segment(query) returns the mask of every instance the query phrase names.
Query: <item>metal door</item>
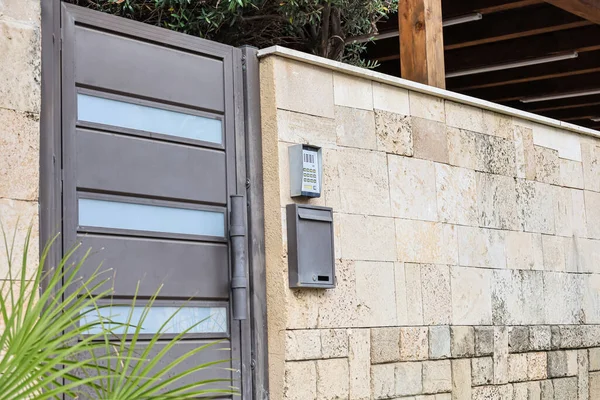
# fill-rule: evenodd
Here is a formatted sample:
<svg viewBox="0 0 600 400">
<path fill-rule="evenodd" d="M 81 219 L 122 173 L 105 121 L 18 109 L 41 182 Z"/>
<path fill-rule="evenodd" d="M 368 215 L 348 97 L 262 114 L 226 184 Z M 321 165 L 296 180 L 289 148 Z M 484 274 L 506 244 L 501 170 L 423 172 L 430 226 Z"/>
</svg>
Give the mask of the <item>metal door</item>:
<svg viewBox="0 0 600 400">
<path fill-rule="evenodd" d="M 232 266 L 235 256 L 232 252 L 231 235 L 243 240 L 244 229 L 230 230 L 232 196 L 245 193 L 245 173 L 243 123 L 242 53 L 238 49 L 88 10 L 62 4 L 62 107 L 63 247 L 66 251 L 80 241 L 83 249 L 92 248 L 94 253 L 83 269 L 84 274 L 92 274 L 101 260 L 114 276 L 114 294 L 120 303 L 132 298 L 139 282 L 138 297 L 147 299 L 162 285 L 150 322 L 159 323 L 164 315 L 183 305 L 180 330 L 189 322 L 204 320 L 173 353 L 179 353 L 213 340 L 222 339 L 228 351 L 207 351 L 191 362 L 200 363 L 215 359 L 232 359 L 226 366 L 234 370 L 215 369 L 195 375 L 188 379 L 231 378 L 241 392 L 250 393 L 249 349 L 250 331 L 242 313 L 246 310 L 245 285 L 246 268 L 244 257 L 237 257 L 237 271 Z M 243 226 L 245 207 L 240 207 L 239 225 Z M 240 293 L 233 305 L 231 293 Z"/>
</svg>

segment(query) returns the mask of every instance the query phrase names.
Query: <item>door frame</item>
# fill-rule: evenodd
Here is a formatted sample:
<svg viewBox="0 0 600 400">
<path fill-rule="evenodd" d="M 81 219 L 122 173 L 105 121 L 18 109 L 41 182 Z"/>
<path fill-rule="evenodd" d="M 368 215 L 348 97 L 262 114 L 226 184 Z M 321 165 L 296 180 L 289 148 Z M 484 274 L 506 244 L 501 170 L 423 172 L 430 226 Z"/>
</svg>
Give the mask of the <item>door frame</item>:
<svg viewBox="0 0 600 400">
<path fill-rule="evenodd" d="M 248 276 L 249 286 L 249 310 L 248 319 L 240 322 L 243 369 L 248 372 L 241 377 L 243 399 L 268 400 L 268 366 L 266 300 L 266 282 L 264 244 L 262 166 L 262 152 L 260 122 L 259 67 L 255 48 L 247 47 L 234 51 L 232 47 L 161 28 L 138 25 L 134 22 L 105 14 L 101 17 L 104 23 L 121 28 L 142 37 L 155 37 L 158 42 L 177 47 L 185 47 L 203 40 L 203 45 L 223 54 L 241 54 L 241 60 L 233 60 L 233 92 L 242 96 L 234 95 L 234 115 L 244 115 L 244 118 L 234 118 L 235 132 L 236 189 L 238 194 L 245 194 L 247 201 Z M 85 8 L 63 3 L 59 0 L 41 0 L 42 49 L 41 86 L 39 211 L 40 233 L 40 252 L 62 229 L 63 213 L 62 200 L 62 71 L 61 58 L 62 44 L 61 17 L 63 8 L 85 19 L 88 12 Z M 48 254 L 46 269 L 57 265 L 63 254 L 62 241 L 59 237 Z M 158 35 L 156 29 L 162 29 Z"/>
</svg>

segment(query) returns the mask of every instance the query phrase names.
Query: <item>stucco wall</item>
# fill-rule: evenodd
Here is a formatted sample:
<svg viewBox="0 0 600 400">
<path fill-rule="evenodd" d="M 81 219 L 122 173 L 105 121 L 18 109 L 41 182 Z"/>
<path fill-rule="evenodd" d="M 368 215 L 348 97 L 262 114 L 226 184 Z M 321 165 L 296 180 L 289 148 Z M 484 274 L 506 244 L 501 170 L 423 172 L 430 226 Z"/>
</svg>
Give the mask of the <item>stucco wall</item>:
<svg viewBox="0 0 600 400">
<path fill-rule="evenodd" d="M 10 243 L 16 228 L 15 251 L 13 257 L 17 265 L 21 265 L 23 243 L 29 225 L 33 227 L 30 251 L 30 267 L 35 268 L 38 251 L 39 134 L 41 53 L 40 42 L 40 0 L 0 0 L 0 219 Z M 0 240 L 0 279 L 5 279 L 7 275 L 7 260 L 4 241 Z"/>
<path fill-rule="evenodd" d="M 273 54 L 261 58 L 261 96 L 264 172 L 270 386 L 271 399 L 524 399 L 600 399 L 600 337 L 600 140 L 559 128 L 557 120 L 545 125 L 372 80 L 372 72 L 361 79 L 329 64 L 313 65 Z M 308 143 L 323 147 L 323 196 L 307 203 L 334 207 L 337 287 L 332 290 L 292 290 L 288 288 L 285 207 L 290 202 L 287 147 L 296 143 Z"/>
</svg>

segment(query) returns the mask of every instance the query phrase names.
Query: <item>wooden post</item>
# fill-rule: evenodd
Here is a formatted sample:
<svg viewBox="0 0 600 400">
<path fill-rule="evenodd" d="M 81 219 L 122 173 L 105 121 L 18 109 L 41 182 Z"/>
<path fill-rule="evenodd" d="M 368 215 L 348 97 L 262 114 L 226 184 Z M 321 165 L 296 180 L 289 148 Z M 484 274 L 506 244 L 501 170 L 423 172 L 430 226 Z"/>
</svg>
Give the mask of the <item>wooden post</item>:
<svg viewBox="0 0 600 400">
<path fill-rule="evenodd" d="M 399 4 L 400 54 L 401 74 L 403 78 L 441 88 L 445 88 L 445 73 L 441 0 L 400 0 Z"/>
</svg>

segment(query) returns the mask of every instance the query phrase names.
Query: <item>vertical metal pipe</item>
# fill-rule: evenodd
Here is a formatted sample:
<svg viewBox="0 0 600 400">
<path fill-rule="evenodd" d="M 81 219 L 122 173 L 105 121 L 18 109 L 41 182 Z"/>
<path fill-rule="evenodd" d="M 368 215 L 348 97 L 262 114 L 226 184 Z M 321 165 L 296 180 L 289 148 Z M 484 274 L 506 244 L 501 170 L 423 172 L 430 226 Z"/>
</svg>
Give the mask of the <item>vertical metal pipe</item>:
<svg viewBox="0 0 600 400">
<path fill-rule="evenodd" d="M 232 298 L 233 320 L 243 320 L 247 319 L 247 278 L 245 273 L 246 259 L 245 237 L 246 233 L 246 228 L 244 220 L 245 197 L 240 195 L 231 195 L 231 202 L 230 225 L 230 236 L 233 262 L 232 271 L 232 280 L 231 284 L 232 290 Z"/>
</svg>

